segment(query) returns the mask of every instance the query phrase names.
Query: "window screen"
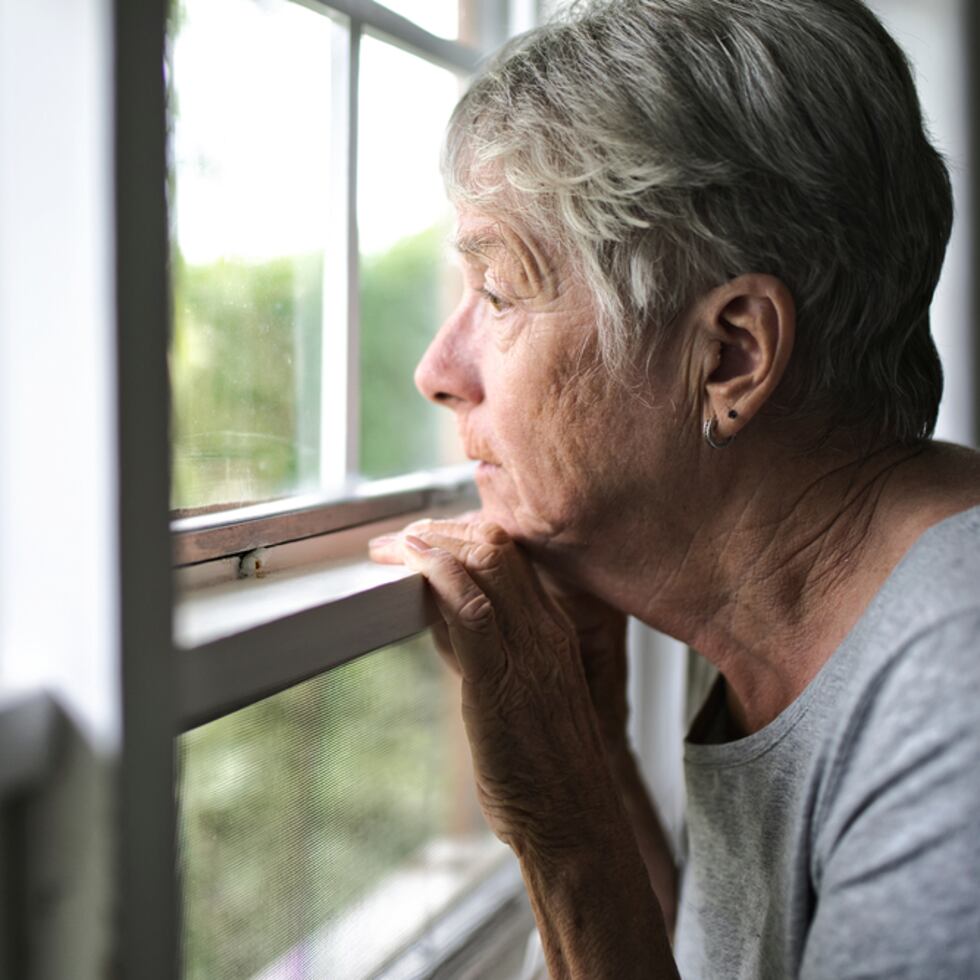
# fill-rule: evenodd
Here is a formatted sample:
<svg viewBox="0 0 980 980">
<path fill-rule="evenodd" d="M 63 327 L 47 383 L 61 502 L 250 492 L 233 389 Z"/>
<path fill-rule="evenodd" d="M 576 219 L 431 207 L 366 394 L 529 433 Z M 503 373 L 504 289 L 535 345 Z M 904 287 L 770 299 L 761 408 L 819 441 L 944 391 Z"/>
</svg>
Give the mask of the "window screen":
<svg viewBox="0 0 980 980">
<path fill-rule="evenodd" d="M 180 740 L 179 826 L 184 898 L 184 974 L 187 980 L 314 980 L 365 977 L 416 936 L 423 923 L 480 881 L 507 853 L 486 830 L 473 792 L 469 757 L 459 718 L 457 681 L 438 657 L 427 635 L 377 652 L 183 735 Z"/>
</svg>

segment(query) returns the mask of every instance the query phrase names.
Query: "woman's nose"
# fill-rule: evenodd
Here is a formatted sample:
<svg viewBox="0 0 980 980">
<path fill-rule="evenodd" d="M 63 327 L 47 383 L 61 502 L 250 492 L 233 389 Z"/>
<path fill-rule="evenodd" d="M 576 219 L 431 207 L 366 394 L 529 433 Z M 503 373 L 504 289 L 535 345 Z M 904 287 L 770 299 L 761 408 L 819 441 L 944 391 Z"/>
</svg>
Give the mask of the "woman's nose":
<svg viewBox="0 0 980 980">
<path fill-rule="evenodd" d="M 416 386 L 425 397 L 434 402 L 455 409 L 478 403 L 484 397 L 480 375 L 477 342 L 472 323 L 465 306 L 457 310 L 443 325 L 427 349 L 416 369 L 414 377 Z"/>
</svg>

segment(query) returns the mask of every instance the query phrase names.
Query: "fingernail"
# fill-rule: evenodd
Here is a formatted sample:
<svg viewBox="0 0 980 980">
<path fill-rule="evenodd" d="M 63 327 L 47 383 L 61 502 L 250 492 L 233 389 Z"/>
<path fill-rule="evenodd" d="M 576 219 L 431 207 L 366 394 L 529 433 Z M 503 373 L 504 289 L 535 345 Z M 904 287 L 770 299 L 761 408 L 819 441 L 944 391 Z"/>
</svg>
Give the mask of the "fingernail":
<svg viewBox="0 0 980 980">
<path fill-rule="evenodd" d="M 394 534 L 383 534 L 368 540 L 369 548 L 378 547 L 390 544 L 397 540 L 397 536 Z"/>
<path fill-rule="evenodd" d="M 404 539 L 406 546 L 417 552 L 428 552 L 432 547 L 419 537 L 412 535 L 406 535 Z"/>
</svg>

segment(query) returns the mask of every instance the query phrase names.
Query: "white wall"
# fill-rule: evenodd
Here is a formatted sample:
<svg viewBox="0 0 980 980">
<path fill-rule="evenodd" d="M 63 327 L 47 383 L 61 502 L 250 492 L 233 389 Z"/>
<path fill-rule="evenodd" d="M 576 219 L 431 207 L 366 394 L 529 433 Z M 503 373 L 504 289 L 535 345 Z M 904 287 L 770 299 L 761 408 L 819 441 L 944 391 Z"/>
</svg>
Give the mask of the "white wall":
<svg viewBox="0 0 980 980">
<path fill-rule="evenodd" d="M 27 850 L 27 913 L 34 977 L 105 977 L 111 953 L 114 861 L 112 767 L 119 740 L 119 671 L 116 590 L 113 252 L 112 247 L 111 6 L 108 0 L 0 0 L 0 493 L 0 705 L 25 691 L 43 689 L 52 695 L 69 719 L 49 787 L 30 802 Z"/>
</svg>

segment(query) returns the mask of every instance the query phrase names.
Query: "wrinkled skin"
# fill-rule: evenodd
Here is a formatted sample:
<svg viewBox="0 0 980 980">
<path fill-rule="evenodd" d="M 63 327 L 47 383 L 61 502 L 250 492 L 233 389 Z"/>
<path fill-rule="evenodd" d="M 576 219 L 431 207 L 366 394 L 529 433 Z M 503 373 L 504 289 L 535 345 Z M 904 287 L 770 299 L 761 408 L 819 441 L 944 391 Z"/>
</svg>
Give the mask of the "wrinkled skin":
<svg viewBox="0 0 980 980">
<path fill-rule="evenodd" d="M 439 646 L 461 676 L 461 704 L 481 806 L 492 830 L 518 855 L 552 977 L 626 978 L 676 975 L 669 947 L 676 879 L 669 851 L 626 747 L 625 622 L 622 616 L 586 596 L 551 595 L 528 558 L 499 525 L 473 517 L 464 521 L 423 521 L 372 542 L 371 555 L 378 561 L 403 563 L 426 576 L 444 622 Z M 642 955 L 619 941 L 623 931 L 642 939 Z M 629 822 L 651 828 L 637 843 Z"/>
<path fill-rule="evenodd" d="M 616 948 L 615 935 L 626 922 L 650 937 L 649 955 L 671 965 L 665 929 L 613 772 L 629 754 L 627 739 L 625 617 L 568 574 L 572 555 L 588 553 L 612 513 L 621 521 L 625 502 L 636 499 L 650 461 L 643 452 L 629 453 L 627 441 L 650 427 L 639 423 L 640 402 L 625 398 L 596 363 L 592 307 L 585 289 L 565 270 L 551 265 L 537 243 L 502 224 L 464 213 L 459 224 L 466 290 L 457 309 L 440 331 L 416 372 L 416 382 L 424 395 L 454 411 L 468 456 L 480 462 L 477 475 L 482 511 L 456 520 L 420 522 L 371 542 L 371 556 L 378 561 L 406 564 L 426 577 L 444 621 L 436 633 L 440 651 L 461 675 L 463 714 L 481 806 L 493 831 L 519 855 L 553 976 L 650 976 L 650 965 Z M 615 894 L 589 917 L 590 941 L 581 943 L 581 917 L 593 888 Z M 572 870 L 584 891 L 553 896 L 554 883 Z M 598 860 L 602 863 L 579 880 L 576 876 Z"/>
<path fill-rule="evenodd" d="M 454 412 L 468 456 L 480 462 L 476 477 L 483 505 L 480 513 L 455 522 L 412 526 L 399 538 L 372 548 L 376 560 L 412 563 L 427 576 L 444 612 L 458 617 L 443 651 L 483 636 L 483 658 L 490 657 L 485 623 L 474 635 L 470 613 L 494 617 L 493 635 L 504 659 L 485 714 L 478 708 L 484 691 L 464 669 L 464 704 L 485 810 L 499 813 L 503 806 L 496 796 L 530 797 L 518 806 L 541 808 L 543 791 L 561 774 L 563 785 L 572 780 L 568 764 L 597 733 L 609 752 L 626 746 L 625 617 L 565 576 L 567 554 L 586 551 L 613 512 L 621 520 L 626 499 L 637 499 L 636 484 L 646 478 L 648 438 L 638 441 L 639 413 L 650 411 L 646 404 L 625 396 L 596 361 L 592 297 L 564 263 L 555 261 L 534 237 L 486 216 L 462 211 L 456 240 L 462 257 L 464 292 L 457 308 L 443 326 L 416 370 L 416 383 L 424 395 Z M 499 755 L 535 778 L 519 778 L 507 789 L 495 766 L 493 778 L 481 769 L 487 746 L 499 741 Z M 464 593 L 440 592 L 439 571 L 458 563 L 444 583 L 465 581 L 472 606 L 463 612 L 455 605 Z M 406 542 L 408 534 L 434 547 L 424 561 Z M 519 727 L 523 717 L 507 704 L 532 706 L 524 733 Z M 527 555 L 557 571 L 532 567 Z M 544 731 L 542 721 L 551 718 L 554 726 Z M 623 453 L 631 440 L 638 449 Z"/>
<path fill-rule="evenodd" d="M 574 844 L 574 834 L 609 802 L 589 789 L 605 766 L 601 727 L 593 708 L 576 627 L 557 600 L 548 593 L 528 559 L 498 525 L 478 520 L 418 522 L 399 535 L 375 540 L 371 553 L 376 560 L 402 562 L 427 576 L 446 626 L 445 640 L 462 680 L 462 711 L 471 747 L 481 804 L 495 833 L 518 850 L 555 851 Z M 625 721 L 625 699 L 600 683 L 596 690 L 609 695 L 606 728 L 617 733 Z"/>
<path fill-rule="evenodd" d="M 618 522 L 650 489 L 650 472 L 659 469 L 657 459 L 677 455 L 669 440 L 676 398 L 665 380 L 652 380 L 665 391 L 651 415 L 649 400 L 629 396 L 597 360 L 593 299 L 566 262 L 550 260 L 535 239 L 482 216 L 461 212 L 457 239 L 462 255 L 464 290 L 460 303 L 437 334 L 415 372 L 416 383 L 425 396 L 454 412 L 466 455 L 481 462 L 476 474 L 484 519 L 497 523 L 538 560 L 553 561 L 566 552 L 591 549 L 614 515 Z"/>
</svg>

